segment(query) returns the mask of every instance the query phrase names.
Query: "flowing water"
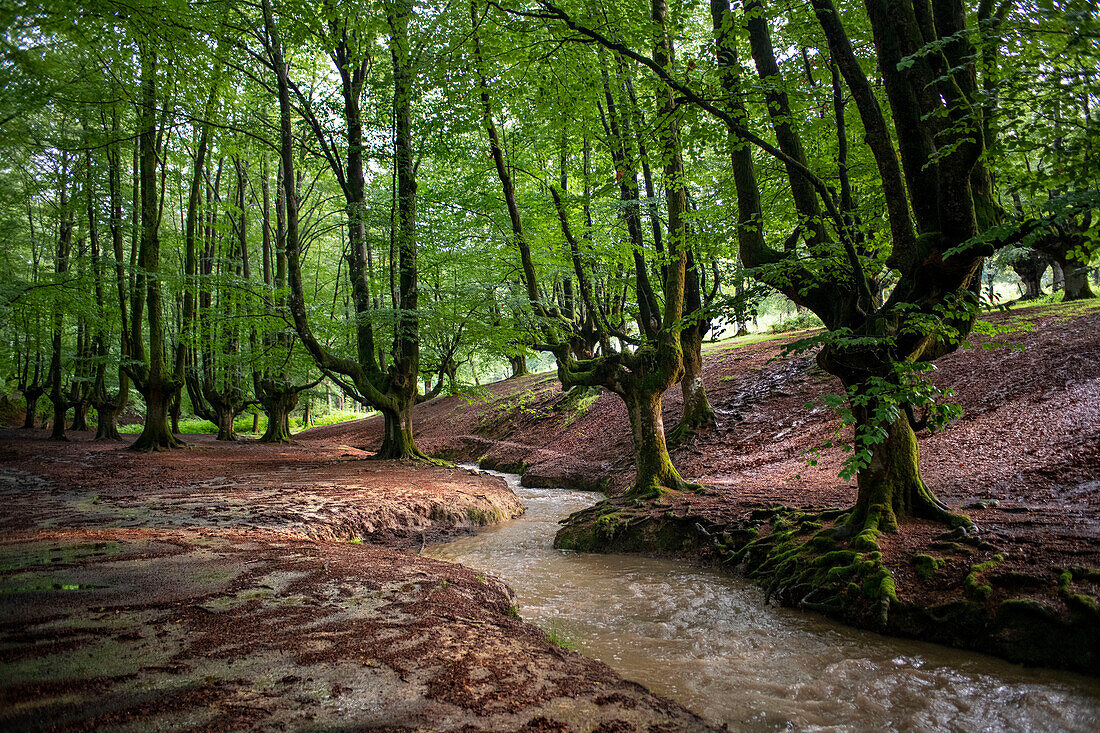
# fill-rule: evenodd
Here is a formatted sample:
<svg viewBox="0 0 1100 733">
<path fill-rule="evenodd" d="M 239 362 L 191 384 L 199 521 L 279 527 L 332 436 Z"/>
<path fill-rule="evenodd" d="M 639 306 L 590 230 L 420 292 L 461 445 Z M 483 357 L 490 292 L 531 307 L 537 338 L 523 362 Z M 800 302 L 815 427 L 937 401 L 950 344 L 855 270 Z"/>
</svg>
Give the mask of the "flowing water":
<svg viewBox="0 0 1100 733">
<path fill-rule="evenodd" d="M 527 505 L 526 516 L 457 540 L 427 548 L 425 554 L 496 574 L 516 591 L 521 617 L 542 627 L 560 643 L 606 663 L 624 677 L 678 701 L 712 721 L 728 723 L 731 730 L 876 731 L 880 730 L 1015 731 L 1100 731 L 1100 680 L 1068 673 L 1024 668 L 992 657 L 854 630 L 813 615 L 766 605 L 760 589 L 727 575 L 678 563 L 635 556 L 578 554 L 551 548 L 560 519 L 597 501 L 597 494 L 556 489 L 522 489 L 515 475 L 488 472 L 505 478 Z"/>
</svg>

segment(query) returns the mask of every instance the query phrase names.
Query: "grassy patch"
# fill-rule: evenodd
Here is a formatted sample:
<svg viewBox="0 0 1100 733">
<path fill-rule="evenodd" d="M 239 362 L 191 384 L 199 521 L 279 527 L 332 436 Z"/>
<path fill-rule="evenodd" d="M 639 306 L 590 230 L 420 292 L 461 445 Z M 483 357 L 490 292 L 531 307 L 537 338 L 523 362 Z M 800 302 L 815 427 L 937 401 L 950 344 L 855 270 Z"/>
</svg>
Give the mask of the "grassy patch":
<svg viewBox="0 0 1100 733">
<path fill-rule="evenodd" d="M 551 621 L 547 627 L 543 629 L 545 635 L 548 641 L 561 648 L 571 651 L 578 651 L 580 646 L 578 641 L 573 637 L 559 628 L 555 621 Z"/>
<path fill-rule="evenodd" d="M 334 410 L 323 415 L 313 415 L 313 427 L 336 424 L 368 417 L 375 413 L 364 413 Z M 182 418 L 179 422 L 180 434 L 217 434 L 217 428 L 213 423 L 196 417 Z M 267 416 L 261 414 L 257 426 L 257 431 L 253 433 L 253 417 L 250 413 L 236 417 L 234 423 L 235 431 L 242 435 L 259 435 L 267 430 Z M 138 434 L 143 430 L 143 423 L 119 425 L 119 432 L 125 434 Z M 290 419 L 290 428 L 292 433 L 300 432 L 305 429 L 300 418 Z"/>
</svg>

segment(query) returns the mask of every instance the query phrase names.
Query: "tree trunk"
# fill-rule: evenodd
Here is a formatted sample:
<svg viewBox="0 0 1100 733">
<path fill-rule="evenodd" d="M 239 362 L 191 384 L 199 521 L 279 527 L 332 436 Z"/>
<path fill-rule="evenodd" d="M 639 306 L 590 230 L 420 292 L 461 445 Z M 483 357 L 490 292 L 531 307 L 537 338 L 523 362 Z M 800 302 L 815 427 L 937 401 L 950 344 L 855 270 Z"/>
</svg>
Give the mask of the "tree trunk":
<svg viewBox="0 0 1100 733">
<path fill-rule="evenodd" d="M 1061 269 L 1063 274 L 1064 294 L 1063 302 L 1086 299 L 1091 299 L 1097 297 L 1091 289 L 1088 280 L 1088 267 L 1073 260 L 1068 259 L 1061 263 Z"/>
<path fill-rule="evenodd" d="M 883 426 L 886 435 L 883 441 L 873 446 L 869 465 L 857 474 L 858 491 L 856 504 L 847 521 L 853 532 L 879 531 L 896 532 L 900 521 L 914 516 L 959 525 L 961 516 L 951 514 L 945 505 L 939 501 L 922 480 L 919 463 L 919 450 L 915 434 L 906 415 L 902 414 L 892 424 Z M 868 417 L 866 408 L 852 408 L 861 427 L 866 425 Z"/>
<path fill-rule="evenodd" d="M 307 399 L 303 408 L 302 423 L 302 428 L 307 428 L 313 426 L 313 419 L 311 405 L 311 401 Z"/>
<path fill-rule="evenodd" d="M 454 395 L 459 393 L 459 387 L 457 379 L 457 366 L 452 362 L 446 366 L 444 371 L 448 380 L 448 388 L 449 394 Z"/>
<path fill-rule="evenodd" d="M 59 388 L 54 387 L 49 397 L 53 407 L 53 415 L 52 428 L 49 440 L 66 441 L 67 439 L 65 432 L 65 417 L 67 410 L 68 404 L 65 396 L 61 394 Z"/>
<path fill-rule="evenodd" d="M 169 415 L 172 435 L 176 435 L 180 434 L 179 421 L 181 413 L 182 399 L 182 391 L 177 389 L 169 402 Z"/>
<path fill-rule="evenodd" d="M 159 384 L 149 384 L 143 394 L 146 404 L 146 417 L 143 430 L 130 449 L 141 451 L 154 451 L 173 448 L 182 447 L 183 443 L 176 438 L 173 431 L 169 431 L 169 414 L 174 395 Z"/>
<path fill-rule="evenodd" d="M 235 414 L 231 407 L 224 404 L 219 403 L 213 406 L 215 414 L 215 424 L 218 429 L 216 440 L 223 441 L 237 441 L 238 437 L 236 433 L 234 424 Z"/>
<path fill-rule="evenodd" d="M 397 408 L 386 408 L 381 410 L 384 420 L 384 434 L 382 444 L 375 457 L 381 459 L 396 459 L 431 460 L 417 446 L 413 437 L 412 426 L 411 403 Z"/>
<path fill-rule="evenodd" d="M 1060 263 L 1056 260 L 1052 262 L 1052 292 L 1057 292 L 1064 289 L 1065 285 L 1065 281 L 1063 269 Z"/>
<path fill-rule="evenodd" d="M 650 498 L 687 487 L 687 483 L 682 478 L 672 463 L 667 447 L 663 426 L 661 393 L 635 388 L 622 395 L 627 405 L 631 428 L 636 467 L 636 481 L 627 494 L 641 498 Z"/>
<path fill-rule="evenodd" d="M 29 389 L 24 392 L 26 401 L 25 420 L 22 429 L 34 429 L 38 403 L 45 390 L 41 389 L 31 390 Z"/>
<path fill-rule="evenodd" d="M 511 367 L 512 373 L 510 378 L 514 378 L 526 375 L 530 373 L 527 367 L 527 360 L 526 356 L 513 356 L 507 357 Z"/>
<path fill-rule="evenodd" d="M 1020 279 L 1024 287 L 1024 292 L 1020 299 L 1024 301 L 1036 299 L 1042 295 L 1041 281 L 1048 264 L 1048 257 L 1035 250 L 1028 250 L 1026 255 L 1011 263 L 1010 266 Z"/>
<path fill-rule="evenodd" d="M 253 422 L 251 432 L 253 434 L 259 433 L 259 418 L 260 414 L 257 412 L 253 414 Z"/>
<path fill-rule="evenodd" d="M 263 389 L 260 396 L 261 404 L 267 417 L 267 427 L 259 441 L 265 443 L 288 443 L 292 440 L 289 425 L 289 415 L 296 405 L 298 400 L 298 393 L 288 390 Z"/>
<path fill-rule="evenodd" d="M 74 415 L 70 430 L 75 431 L 85 431 L 89 430 L 87 422 L 87 413 L 89 405 L 86 400 L 81 399 L 73 402 L 73 407 Z"/>
<path fill-rule="evenodd" d="M 686 439 L 693 433 L 713 427 L 716 423 L 715 413 L 709 401 L 702 377 L 702 359 L 701 354 L 702 334 L 697 326 L 692 326 L 681 332 L 681 343 L 683 351 L 684 374 L 681 380 L 681 386 L 683 398 L 683 413 L 680 421 L 671 434 L 669 440 L 675 445 Z"/>
<path fill-rule="evenodd" d="M 122 439 L 117 426 L 117 419 L 123 408 L 116 403 L 107 403 L 96 406 L 97 414 L 97 428 L 95 438 L 98 441 L 121 441 Z"/>
</svg>

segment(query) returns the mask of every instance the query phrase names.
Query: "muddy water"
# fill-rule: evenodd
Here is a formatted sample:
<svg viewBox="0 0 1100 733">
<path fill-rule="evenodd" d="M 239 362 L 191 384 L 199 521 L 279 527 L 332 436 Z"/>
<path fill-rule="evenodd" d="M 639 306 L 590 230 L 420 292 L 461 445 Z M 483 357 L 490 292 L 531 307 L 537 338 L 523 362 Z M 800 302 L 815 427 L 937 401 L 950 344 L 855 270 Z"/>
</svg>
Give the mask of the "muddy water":
<svg viewBox="0 0 1100 733">
<path fill-rule="evenodd" d="M 1067 673 L 1027 669 L 990 657 L 850 629 L 812 615 L 765 605 L 761 591 L 737 579 L 667 561 L 628 556 L 589 555 L 553 550 L 552 541 L 560 519 L 597 501 L 597 494 L 556 489 L 521 489 L 515 476 L 500 473 L 527 504 L 526 516 L 426 550 L 433 557 L 455 561 L 498 575 L 516 591 L 521 617 L 542 627 L 562 644 L 605 662 L 622 675 L 735 730 L 875 731 L 879 730 L 1016 731 L 1100 731 L 1100 681 Z"/>
</svg>

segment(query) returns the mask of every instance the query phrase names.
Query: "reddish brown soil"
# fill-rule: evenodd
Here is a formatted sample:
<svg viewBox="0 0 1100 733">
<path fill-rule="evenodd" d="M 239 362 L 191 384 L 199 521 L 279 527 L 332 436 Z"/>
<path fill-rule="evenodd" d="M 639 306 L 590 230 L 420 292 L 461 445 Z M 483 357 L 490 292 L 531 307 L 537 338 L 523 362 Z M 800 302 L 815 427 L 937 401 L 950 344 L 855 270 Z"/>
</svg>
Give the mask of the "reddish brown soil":
<svg viewBox="0 0 1100 733">
<path fill-rule="evenodd" d="M 953 389 L 965 415 L 940 433 L 920 437 L 924 479 L 943 501 L 968 513 L 993 549 L 957 552 L 932 547 L 946 527 L 918 520 L 882 540 L 885 561 L 895 574 L 900 600 L 927 607 L 959 597 L 963 578 L 973 566 L 1001 553 L 1005 560 L 989 575 L 1006 580 L 1002 588 L 995 581 L 990 606 L 1008 596 L 1029 597 L 1065 611 L 1057 586 L 1060 570 L 1074 566 L 1100 568 L 1100 307 L 1086 303 L 1023 309 L 988 316 L 997 325 L 1028 324 L 1033 328 L 995 336 L 999 349 L 986 337 L 974 336 L 974 345 L 936 361 L 935 383 Z M 674 496 L 672 510 L 718 530 L 745 520 L 753 509 L 778 505 L 797 507 L 847 506 L 855 500 L 854 484 L 836 478 L 844 455 L 838 448 L 822 452 L 816 467 L 807 466 L 805 454 L 836 436 L 840 420 L 824 407 L 805 408 L 805 404 L 840 388 L 839 382 L 816 367 L 811 356 L 782 357 L 780 348 L 790 337 L 740 346 L 738 341 L 708 346 L 704 354 L 706 387 L 720 420 L 718 427 L 674 452 L 674 461 L 685 477 L 707 485 L 706 494 Z M 417 408 L 416 429 L 420 445 L 432 452 L 525 470 L 523 482 L 532 485 L 608 486 L 613 495 L 630 484 L 633 474 L 627 415 L 621 399 L 604 392 L 584 415 L 556 409 L 563 396 L 553 374 L 538 374 L 491 385 L 494 401 L 471 405 L 455 397 L 434 400 Z M 380 422 L 365 421 L 318 429 L 312 434 L 368 448 L 379 439 Z M 912 568 L 912 555 L 926 553 L 949 560 L 946 569 L 931 580 L 919 580 Z M 679 420 L 681 398 L 678 386 L 666 393 L 664 421 L 670 428 Z M 1075 582 L 1072 592 L 1100 596 L 1100 586 Z M 980 500 L 996 500 L 983 509 Z"/>
<path fill-rule="evenodd" d="M 516 620 L 511 592 L 499 582 L 465 568 L 417 556 L 422 542 L 518 514 L 523 506 L 502 480 L 457 469 L 364 460 L 362 452 L 333 441 L 304 440 L 288 446 L 219 443 L 196 437 L 190 450 L 139 455 L 80 436 L 64 445 L 45 441 L 40 433 L 0 432 L 0 531 L 0 730 L 172 729 L 235 730 L 376 728 L 380 730 L 709 730 L 707 725 L 682 707 L 621 679 L 605 665 L 553 645 L 539 629 Z"/>
</svg>

